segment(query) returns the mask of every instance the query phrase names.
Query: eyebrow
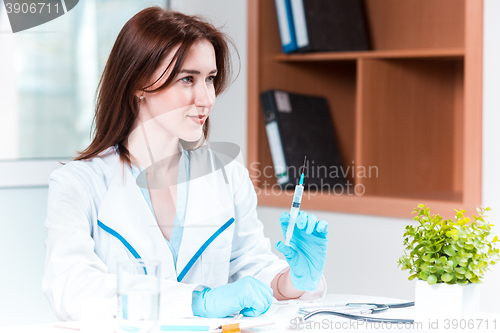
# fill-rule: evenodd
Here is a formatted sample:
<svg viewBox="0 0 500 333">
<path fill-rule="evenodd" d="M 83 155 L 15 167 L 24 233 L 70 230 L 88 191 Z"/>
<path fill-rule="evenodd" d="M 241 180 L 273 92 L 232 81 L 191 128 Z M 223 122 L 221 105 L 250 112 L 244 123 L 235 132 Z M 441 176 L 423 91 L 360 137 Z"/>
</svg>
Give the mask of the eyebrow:
<svg viewBox="0 0 500 333">
<path fill-rule="evenodd" d="M 196 74 L 200 74 L 200 72 L 196 70 L 193 70 L 183 69 L 179 72 L 181 73 Z M 213 74 L 217 73 L 217 69 L 215 69 L 213 70 L 208 74 Z"/>
</svg>

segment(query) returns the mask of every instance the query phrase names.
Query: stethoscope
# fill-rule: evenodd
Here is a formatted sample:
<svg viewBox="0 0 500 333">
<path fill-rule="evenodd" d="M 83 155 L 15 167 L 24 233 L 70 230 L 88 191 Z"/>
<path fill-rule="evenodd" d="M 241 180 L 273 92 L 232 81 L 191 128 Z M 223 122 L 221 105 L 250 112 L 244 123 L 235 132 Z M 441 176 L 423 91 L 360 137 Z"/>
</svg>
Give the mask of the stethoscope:
<svg viewBox="0 0 500 333">
<path fill-rule="evenodd" d="M 414 319 L 396 319 L 380 318 L 361 316 L 365 314 L 376 314 L 392 308 L 402 308 L 414 306 L 414 302 L 408 302 L 406 303 L 387 304 L 369 303 L 350 303 L 333 305 L 301 307 L 297 312 L 299 316 L 296 318 L 301 322 L 303 322 L 318 314 L 328 314 L 352 320 L 362 320 L 368 322 L 401 323 L 407 323 L 414 324 Z"/>
</svg>

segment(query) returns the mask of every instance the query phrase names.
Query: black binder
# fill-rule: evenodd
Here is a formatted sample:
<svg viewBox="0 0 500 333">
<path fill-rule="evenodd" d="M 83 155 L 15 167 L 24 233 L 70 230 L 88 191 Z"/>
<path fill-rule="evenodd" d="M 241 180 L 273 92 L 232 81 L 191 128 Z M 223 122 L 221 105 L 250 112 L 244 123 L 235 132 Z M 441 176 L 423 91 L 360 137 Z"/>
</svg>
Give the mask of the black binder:
<svg viewBox="0 0 500 333">
<path fill-rule="evenodd" d="M 363 0 L 291 0 L 291 5 L 297 45 L 299 52 L 325 51 L 362 51 L 369 50 L 370 46 L 366 21 L 364 5 Z"/>
<path fill-rule="evenodd" d="M 283 188 L 291 189 L 298 184 L 300 173 L 305 172 L 304 187 L 309 190 L 318 189 L 329 190 L 333 192 L 347 191 L 345 173 L 340 156 L 333 123 L 327 100 L 322 97 L 305 95 L 276 90 L 270 90 L 261 94 L 261 98 L 266 126 L 266 130 L 271 150 L 275 172 L 278 184 Z M 302 169 L 304 156 L 308 156 L 305 170 Z"/>
</svg>

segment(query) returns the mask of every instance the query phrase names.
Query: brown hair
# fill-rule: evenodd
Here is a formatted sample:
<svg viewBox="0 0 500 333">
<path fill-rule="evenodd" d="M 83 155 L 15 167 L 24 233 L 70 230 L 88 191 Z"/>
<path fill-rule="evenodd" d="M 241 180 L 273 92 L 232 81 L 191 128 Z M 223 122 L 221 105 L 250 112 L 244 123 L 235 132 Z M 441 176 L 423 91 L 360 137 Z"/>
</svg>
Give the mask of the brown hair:
<svg viewBox="0 0 500 333">
<path fill-rule="evenodd" d="M 228 43 L 234 44 L 229 37 L 201 18 L 196 16 L 189 16 L 178 12 L 157 7 L 150 7 L 139 12 L 128 21 L 121 30 L 112 49 L 98 86 L 96 108 L 93 122 L 94 126 L 92 143 L 74 159 L 81 160 L 93 158 L 110 146 L 118 145 L 121 160 L 130 165 L 130 158 L 128 150 L 122 143 L 129 135 L 138 113 L 139 100 L 135 94 L 139 90 L 154 92 L 162 89 L 169 85 L 180 69 L 190 47 L 196 42 L 202 40 L 207 40 L 214 46 L 218 73 L 214 80 L 215 96 L 220 94 L 227 88 L 231 75 L 231 64 Z M 160 77 L 152 85 L 150 81 L 152 75 L 169 53 L 179 46 L 171 62 Z M 161 79 L 173 64 L 171 74 L 161 86 L 152 90 L 147 90 Z M 204 122 L 202 143 L 207 139 L 209 130 L 209 118 Z"/>
</svg>

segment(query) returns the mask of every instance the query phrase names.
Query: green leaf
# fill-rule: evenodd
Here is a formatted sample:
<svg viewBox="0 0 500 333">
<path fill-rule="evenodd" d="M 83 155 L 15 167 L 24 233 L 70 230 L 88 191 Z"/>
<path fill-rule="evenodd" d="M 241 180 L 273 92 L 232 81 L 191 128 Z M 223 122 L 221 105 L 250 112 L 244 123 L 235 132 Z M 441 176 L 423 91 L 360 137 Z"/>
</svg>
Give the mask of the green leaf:
<svg viewBox="0 0 500 333">
<path fill-rule="evenodd" d="M 442 275 L 441 278 L 442 281 L 447 282 L 451 281 L 453 277 L 451 274 L 447 273 L 446 273 Z"/>
<path fill-rule="evenodd" d="M 433 275 L 429 275 L 427 279 L 428 284 L 432 285 L 436 283 L 437 282 L 437 278 L 436 276 L 432 274 Z"/>
<path fill-rule="evenodd" d="M 443 249 L 446 254 L 450 256 L 453 256 L 456 252 L 451 245 L 448 245 L 443 248 Z"/>
</svg>

